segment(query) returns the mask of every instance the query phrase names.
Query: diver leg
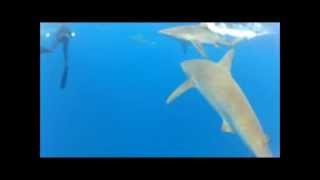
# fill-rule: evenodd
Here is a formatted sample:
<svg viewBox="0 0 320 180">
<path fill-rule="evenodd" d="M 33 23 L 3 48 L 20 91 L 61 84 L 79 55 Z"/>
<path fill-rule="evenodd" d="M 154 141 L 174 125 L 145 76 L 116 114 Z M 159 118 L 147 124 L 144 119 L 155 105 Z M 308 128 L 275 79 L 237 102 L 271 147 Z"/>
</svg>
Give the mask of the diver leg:
<svg viewBox="0 0 320 180">
<path fill-rule="evenodd" d="M 68 61 L 69 51 L 68 53 L 69 49 L 69 39 L 66 39 L 63 43 L 63 48 L 64 62 L 65 66 L 68 66 Z"/>
<path fill-rule="evenodd" d="M 60 88 L 63 89 L 66 87 L 67 80 L 68 74 L 68 69 L 70 69 L 66 66 L 64 69 L 60 83 Z"/>
<path fill-rule="evenodd" d="M 62 75 L 62 77 L 60 83 L 60 88 L 63 89 L 66 87 L 67 80 L 69 67 L 68 66 L 68 52 L 69 40 L 65 40 L 63 46 L 64 62 L 64 71 Z"/>
</svg>

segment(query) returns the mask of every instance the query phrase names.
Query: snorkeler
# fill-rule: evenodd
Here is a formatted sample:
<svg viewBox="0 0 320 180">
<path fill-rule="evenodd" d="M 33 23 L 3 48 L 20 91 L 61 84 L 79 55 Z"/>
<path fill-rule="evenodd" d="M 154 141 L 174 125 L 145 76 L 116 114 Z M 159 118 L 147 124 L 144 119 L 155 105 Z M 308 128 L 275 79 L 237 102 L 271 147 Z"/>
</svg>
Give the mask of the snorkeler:
<svg viewBox="0 0 320 180">
<path fill-rule="evenodd" d="M 63 89 L 65 88 L 68 74 L 68 69 L 69 69 L 68 65 L 68 61 L 69 53 L 68 55 L 69 45 L 69 40 L 72 38 L 73 34 L 73 33 L 67 26 L 63 25 L 57 30 L 54 41 L 49 51 L 52 51 L 57 48 L 60 43 L 63 45 L 64 64 L 64 69 L 60 83 L 60 88 Z"/>
</svg>

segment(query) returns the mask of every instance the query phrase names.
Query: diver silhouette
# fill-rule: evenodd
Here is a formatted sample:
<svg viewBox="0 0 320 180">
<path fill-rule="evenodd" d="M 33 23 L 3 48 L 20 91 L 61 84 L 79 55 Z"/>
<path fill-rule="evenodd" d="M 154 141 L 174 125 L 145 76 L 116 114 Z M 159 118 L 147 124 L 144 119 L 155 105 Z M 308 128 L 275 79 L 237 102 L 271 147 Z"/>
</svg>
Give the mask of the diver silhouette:
<svg viewBox="0 0 320 180">
<path fill-rule="evenodd" d="M 55 35 L 53 44 L 52 45 L 48 50 L 50 52 L 57 48 L 60 45 L 58 44 L 62 44 L 63 48 L 64 64 L 64 68 L 60 83 L 60 88 L 63 89 L 66 87 L 67 80 L 69 68 L 68 64 L 69 52 L 69 41 L 72 37 L 72 32 L 67 26 L 63 25 L 58 29 L 58 30 Z"/>
</svg>

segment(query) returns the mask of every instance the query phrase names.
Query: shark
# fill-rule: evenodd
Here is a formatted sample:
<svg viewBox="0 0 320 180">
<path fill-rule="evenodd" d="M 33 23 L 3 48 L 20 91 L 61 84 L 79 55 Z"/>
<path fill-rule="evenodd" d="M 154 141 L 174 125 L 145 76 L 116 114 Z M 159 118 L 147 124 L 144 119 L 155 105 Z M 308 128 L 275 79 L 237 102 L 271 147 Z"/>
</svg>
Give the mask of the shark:
<svg viewBox="0 0 320 180">
<path fill-rule="evenodd" d="M 200 23 L 201 26 L 203 26 L 207 27 L 210 31 L 220 34 L 220 35 L 229 36 L 237 38 L 241 38 L 249 40 L 250 39 L 260 36 L 270 34 L 272 33 L 266 30 L 262 29 L 262 25 L 259 23 L 253 23 L 253 25 L 250 24 L 252 23 L 242 23 L 244 24 L 239 23 L 235 24 L 231 23 L 229 23 L 229 27 L 224 23 Z"/>
<path fill-rule="evenodd" d="M 222 120 L 221 131 L 228 133 L 238 134 L 242 140 L 247 146 L 254 153 L 256 157 L 271 157 L 273 156 L 268 146 L 269 139 L 262 128 L 256 115 L 247 98 L 236 81 L 234 79 L 231 72 L 231 68 L 234 55 L 234 48 L 231 48 L 221 59 L 218 63 L 208 59 L 199 59 L 187 60 L 181 63 L 181 66 L 188 79 L 172 92 L 166 100 L 167 105 L 171 103 L 178 97 L 188 90 L 194 88 L 198 90 L 207 101 L 218 113 Z"/>
<path fill-rule="evenodd" d="M 243 38 L 238 38 L 236 39 L 232 42 L 228 41 L 222 36 L 217 33 L 213 32 L 206 26 L 200 23 L 201 24 L 186 25 L 163 29 L 159 31 L 159 33 L 173 38 L 178 40 L 181 42 L 184 52 L 186 51 L 186 44 L 190 42 L 204 58 L 208 59 L 208 56 L 203 47 L 203 44 L 207 44 L 212 45 L 216 47 L 222 46 L 233 47 L 239 43 L 242 39 Z"/>
</svg>

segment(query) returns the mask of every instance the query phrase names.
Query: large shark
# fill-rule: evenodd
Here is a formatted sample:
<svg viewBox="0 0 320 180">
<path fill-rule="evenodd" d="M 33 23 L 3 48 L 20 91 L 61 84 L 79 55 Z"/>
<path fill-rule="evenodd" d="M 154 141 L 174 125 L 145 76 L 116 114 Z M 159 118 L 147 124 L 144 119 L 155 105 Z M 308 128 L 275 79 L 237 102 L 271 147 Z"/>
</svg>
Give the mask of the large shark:
<svg viewBox="0 0 320 180">
<path fill-rule="evenodd" d="M 204 49 L 202 45 L 204 44 L 215 45 L 213 46 L 218 47 L 221 45 L 229 47 L 233 47 L 241 41 L 241 39 L 236 39 L 232 42 L 228 41 L 222 36 L 218 34 L 211 31 L 208 27 L 201 24 L 193 24 L 195 25 L 176 26 L 178 27 L 169 28 L 161 30 L 158 32 L 160 33 L 179 40 L 181 41 L 184 52 L 186 48 L 186 42 L 190 42 L 204 58 L 208 58 L 208 56 Z"/>
<path fill-rule="evenodd" d="M 207 59 L 188 60 L 181 63 L 181 65 L 184 72 L 185 72 L 189 79 L 179 86 L 167 99 L 167 104 L 171 103 L 176 98 L 191 88 L 196 88 L 215 109 L 222 118 L 222 124 L 221 128 L 223 132 L 235 133 L 239 135 L 242 139 L 254 153 L 258 157 L 272 157 L 272 154 L 268 146 L 268 139 L 263 130 L 256 115 L 251 106 L 248 100 L 235 80 L 234 80 L 230 71 L 234 54 L 234 50 L 232 47 L 217 64 Z"/>
</svg>

